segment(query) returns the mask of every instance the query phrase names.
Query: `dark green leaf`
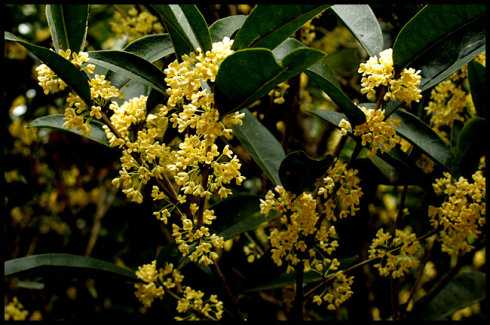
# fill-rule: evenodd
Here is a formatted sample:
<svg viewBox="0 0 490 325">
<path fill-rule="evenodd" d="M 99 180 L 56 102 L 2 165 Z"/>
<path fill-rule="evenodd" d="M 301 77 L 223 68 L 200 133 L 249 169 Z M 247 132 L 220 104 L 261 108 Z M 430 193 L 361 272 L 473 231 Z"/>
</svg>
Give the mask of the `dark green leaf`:
<svg viewBox="0 0 490 325">
<path fill-rule="evenodd" d="M 458 137 L 457 142 L 456 155 L 453 168 L 463 175 L 465 177 L 470 178 L 471 176 L 476 170 L 478 168 L 480 157 L 484 155 L 487 147 L 485 136 L 488 128 L 487 120 L 479 117 L 474 117 L 466 122 Z"/>
<path fill-rule="evenodd" d="M 339 75 L 344 77 L 349 78 L 354 74 L 357 73 L 358 68 L 361 61 L 361 57 L 359 51 L 355 48 L 345 48 L 334 52 L 326 56 L 325 61 L 326 65 L 331 68 L 332 71 L 335 75 Z"/>
<path fill-rule="evenodd" d="M 41 268 L 41 267 L 48 268 L 65 267 L 89 270 L 95 270 L 108 272 L 129 278 L 134 280 L 136 277 L 134 273 L 130 270 L 120 267 L 108 262 L 90 257 L 67 254 L 62 254 L 55 253 L 51 254 L 43 254 L 30 256 L 7 260 L 4 265 L 4 275 L 7 276 L 15 275 L 21 272 Z"/>
<path fill-rule="evenodd" d="M 451 157 L 450 150 L 440 137 L 426 124 L 416 116 L 402 109 L 399 109 L 392 115 L 400 120 L 400 124 L 397 129 L 397 133 L 417 147 L 440 164 L 447 167 Z"/>
<path fill-rule="evenodd" d="M 213 42 L 218 42 L 222 41 L 224 37 L 232 38 L 233 34 L 239 29 L 241 28 L 247 17 L 246 15 L 232 15 L 234 16 L 229 16 L 218 20 L 211 24 L 209 28 L 210 35 Z"/>
<path fill-rule="evenodd" d="M 154 62 L 175 52 L 169 34 L 152 34 L 137 39 L 126 46 L 123 51 L 134 54 L 150 62 Z M 127 84 L 130 79 L 125 75 L 115 73 L 109 70 L 105 78 L 110 80 L 113 85 L 120 88 Z"/>
<path fill-rule="evenodd" d="M 204 18 L 195 5 L 152 5 L 151 7 L 159 14 L 169 33 L 173 43 L 176 53 L 179 58 L 183 55 L 195 51 L 198 47 L 206 51 L 211 49 L 211 39 L 207 25 Z"/>
<path fill-rule="evenodd" d="M 340 126 L 338 126 L 341 120 L 343 119 L 347 119 L 347 117 L 345 114 L 333 111 L 329 111 L 325 110 L 316 109 L 309 112 L 316 116 L 323 120 L 324 120 L 332 124 L 338 128 Z"/>
<path fill-rule="evenodd" d="M 487 99 L 487 95 L 486 70 L 484 66 L 474 61 L 473 61 L 468 64 L 468 78 L 470 86 L 472 99 L 475 106 L 476 111 L 480 117 L 487 117 L 488 115 L 487 105 L 488 105 Z"/>
<path fill-rule="evenodd" d="M 314 188 L 316 180 L 323 175 L 333 162 L 333 156 L 328 156 L 320 160 L 312 159 L 303 151 L 296 151 L 287 155 L 281 163 L 279 170 L 279 175 L 282 183 L 285 189 L 296 194 L 300 194 L 306 190 L 311 190 Z"/>
<path fill-rule="evenodd" d="M 326 62 L 327 58 L 325 57 L 306 70 L 306 72 L 313 82 L 318 85 L 320 89 L 324 91 L 341 109 L 353 126 L 364 123 L 366 121 L 364 113 L 360 110 L 340 88 L 335 78 Z"/>
<path fill-rule="evenodd" d="M 57 76 L 63 80 L 74 92 L 76 92 L 85 103 L 90 106 L 91 102 L 90 88 L 86 74 L 76 68 L 73 64 L 56 53 L 46 48 L 35 45 L 23 40 L 8 32 L 5 32 L 5 39 L 11 41 L 15 41 L 21 44 L 44 63 L 57 74 Z"/>
<path fill-rule="evenodd" d="M 308 21 L 329 7 L 329 5 L 315 5 L 307 4 L 301 5 L 297 4 L 281 5 L 259 4 L 252 11 L 237 34 L 233 44 L 232 49 L 236 50 L 251 47 L 262 47 L 272 49 L 274 48 L 300 28 Z"/>
<path fill-rule="evenodd" d="M 157 105 L 166 103 L 166 99 L 167 97 L 156 91 L 152 89 L 149 93 L 146 103 L 146 108 L 147 112 L 152 112 L 153 110 Z"/>
<path fill-rule="evenodd" d="M 66 128 L 63 126 L 64 120 L 64 116 L 61 114 L 54 114 L 41 117 L 31 121 L 29 125 L 36 128 L 49 128 L 61 130 L 70 132 L 87 138 L 104 145 L 109 146 L 108 140 L 100 122 L 94 120 L 90 122 L 91 128 L 91 132 L 87 135 L 83 134 L 80 130 L 76 129 Z"/>
<path fill-rule="evenodd" d="M 425 306 L 415 306 L 412 317 L 420 319 L 421 318 L 428 320 L 446 320 L 457 310 L 470 306 L 483 300 L 486 298 L 486 276 L 484 273 L 476 271 L 469 271 L 467 272 L 463 272 L 458 275 L 452 280 Z"/>
<path fill-rule="evenodd" d="M 383 38 L 380 26 L 374 14 L 369 5 L 362 5 L 356 4 L 354 5 L 333 5 L 331 8 L 344 23 L 345 25 L 352 33 L 366 50 L 371 57 L 383 50 Z"/>
<path fill-rule="evenodd" d="M 412 67 L 422 70 L 422 81 L 421 86 L 422 90 L 428 89 L 446 78 L 469 61 L 485 48 L 485 5 L 427 5 L 421 10 L 402 28 L 395 41 L 393 48 L 393 57 L 395 66 L 399 69 L 403 67 Z"/>
<path fill-rule="evenodd" d="M 162 34 L 157 34 L 147 35 L 137 39 L 127 45 L 123 50 L 130 53 L 134 54 L 150 62 L 154 62 L 169 55 L 174 53 L 174 50 L 170 36 L 166 33 Z"/>
<path fill-rule="evenodd" d="M 87 32 L 87 26 L 89 10 L 89 5 L 70 4 L 66 5 L 56 4 L 46 4 L 46 16 L 53 42 L 54 48 L 57 50 L 61 49 L 65 50 L 69 49 L 73 52 L 79 52 L 83 50 Z"/>
<path fill-rule="evenodd" d="M 239 195 L 222 201 L 211 208 L 215 211 L 215 214 L 219 217 L 213 225 L 215 227 L 215 231 L 226 240 L 231 239 L 244 232 L 255 230 L 258 226 L 267 221 L 273 216 L 266 217 L 260 214 L 259 201 L 259 197 L 252 195 Z"/>
<path fill-rule="evenodd" d="M 99 65 L 117 73 L 123 74 L 132 79 L 135 79 L 164 94 L 166 94 L 166 87 L 163 73 L 155 66 L 151 63 L 134 54 L 122 51 L 108 50 L 101 51 L 95 51 L 89 52 L 90 62 Z"/>
<path fill-rule="evenodd" d="M 291 78 L 303 71 L 323 56 L 322 51 L 306 48 L 300 48 L 293 51 L 283 58 L 281 65 L 275 60 L 273 53 L 269 49 L 252 49 L 240 50 L 227 57 L 221 64 L 216 78 L 215 91 L 215 98 L 218 108 L 223 114 L 243 108 L 250 104 L 257 99 L 265 95 L 278 84 Z M 236 80 L 240 80 L 240 87 L 236 86 Z"/>
<path fill-rule="evenodd" d="M 281 61 L 288 55 L 293 51 L 300 48 L 306 48 L 306 46 L 301 42 L 293 38 L 288 38 L 272 50 L 274 56 L 276 60 Z"/>
<path fill-rule="evenodd" d="M 233 133 L 240 142 L 243 147 L 247 150 L 260 168 L 271 181 L 276 185 L 280 185 L 279 168 L 281 162 L 285 156 L 285 153 L 281 145 L 270 131 L 257 120 L 247 109 L 244 109 L 239 112 L 245 113 L 242 126 L 233 127 Z"/>
</svg>

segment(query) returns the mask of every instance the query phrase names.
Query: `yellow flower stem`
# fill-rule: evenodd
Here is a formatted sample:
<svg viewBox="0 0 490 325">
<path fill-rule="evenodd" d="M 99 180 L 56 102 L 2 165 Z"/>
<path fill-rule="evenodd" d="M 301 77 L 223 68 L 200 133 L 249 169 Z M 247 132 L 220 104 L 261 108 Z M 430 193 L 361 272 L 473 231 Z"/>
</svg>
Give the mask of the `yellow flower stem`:
<svg viewBox="0 0 490 325">
<path fill-rule="evenodd" d="M 178 205 L 179 203 L 177 194 L 172 184 L 165 173 L 163 173 L 163 179 L 156 178 L 157 183 L 161 186 L 167 196 L 171 199 L 173 204 Z M 102 111 L 102 118 L 103 122 L 107 125 L 111 132 L 118 138 L 122 139 L 121 135 L 114 126 L 111 122 L 107 115 Z M 139 164 L 143 164 L 140 158 L 136 156 L 132 155 L 134 159 L 136 159 Z M 187 208 L 183 206 L 184 214 L 191 215 Z"/>
<path fill-rule="evenodd" d="M 197 227 L 201 227 L 203 223 L 203 214 L 207 199 L 207 196 L 205 196 L 200 199 L 199 206 L 197 214 L 197 224 L 196 222 Z M 201 180 L 201 184 L 205 192 L 206 190 L 207 192 L 208 182 L 208 178 L 210 171 L 210 167 L 205 165 L 203 166 L 199 166 L 202 168 L 200 168 L 202 173 Z"/>
</svg>

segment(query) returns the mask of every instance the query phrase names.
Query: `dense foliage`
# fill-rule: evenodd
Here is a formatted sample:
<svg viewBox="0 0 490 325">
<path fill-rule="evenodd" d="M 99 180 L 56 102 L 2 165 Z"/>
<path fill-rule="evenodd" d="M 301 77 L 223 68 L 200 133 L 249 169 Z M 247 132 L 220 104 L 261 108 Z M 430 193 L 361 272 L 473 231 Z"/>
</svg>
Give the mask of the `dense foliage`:
<svg viewBox="0 0 490 325">
<path fill-rule="evenodd" d="M 487 126 L 485 48 L 486 5 L 336 5 L 302 4 L 280 5 L 108 5 L 6 5 L 5 66 L 13 73 L 6 73 L 2 143 L 6 241 L 4 312 L 5 320 L 128 319 L 175 320 L 436 320 L 486 317 L 485 273 L 486 171 L 484 138 Z"/>
</svg>

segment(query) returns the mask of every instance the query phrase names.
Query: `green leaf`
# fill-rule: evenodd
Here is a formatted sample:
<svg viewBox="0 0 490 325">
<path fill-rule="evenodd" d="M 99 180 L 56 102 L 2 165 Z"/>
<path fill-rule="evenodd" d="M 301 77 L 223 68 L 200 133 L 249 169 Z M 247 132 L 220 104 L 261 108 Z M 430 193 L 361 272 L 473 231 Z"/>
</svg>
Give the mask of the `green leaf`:
<svg viewBox="0 0 490 325">
<path fill-rule="evenodd" d="M 233 44 L 232 49 L 236 50 L 251 47 L 261 47 L 270 49 L 274 48 L 300 28 L 308 21 L 329 7 L 331 5 L 316 5 L 306 4 L 302 5 L 296 4 L 281 5 L 259 4 L 252 11 L 237 34 Z"/>
<path fill-rule="evenodd" d="M 306 48 L 306 46 L 301 42 L 293 38 L 288 38 L 272 50 L 274 56 L 276 60 L 281 61 L 289 54 L 293 51 L 300 48 Z"/>
<path fill-rule="evenodd" d="M 49 68 L 55 72 L 57 76 L 63 80 L 74 92 L 78 94 L 83 101 L 89 106 L 91 105 L 91 100 L 90 89 L 87 77 L 85 73 L 77 69 L 73 64 L 56 53 L 46 48 L 35 45 L 23 40 L 8 32 L 5 32 L 5 40 L 14 41 L 18 42 L 49 67 Z"/>
<path fill-rule="evenodd" d="M 256 163 L 269 179 L 276 185 L 282 185 L 279 176 L 279 167 L 281 162 L 285 156 L 285 153 L 281 145 L 270 131 L 251 114 L 247 109 L 240 110 L 240 112 L 245 114 L 242 125 L 233 127 L 233 133 L 240 142 L 243 147 L 248 151 Z"/>
<path fill-rule="evenodd" d="M 332 124 L 336 127 L 339 128 L 339 124 L 342 119 L 347 119 L 347 117 L 345 114 L 333 111 L 322 110 L 320 109 L 314 109 L 316 110 L 311 110 L 309 113 L 313 114 L 321 119 L 326 121 Z"/>
<path fill-rule="evenodd" d="M 42 268 L 50 268 L 65 267 L 88 270 L 104 271 L 122 276 L 133 280 L 137 279 L 133 271 L 120 267 L 108 262 L 90 257 L 67 254 L 54 253 L 52 254 L 44 254 L 28 256 L 9 260 L 6 261 L 4 265 L 4 276 L 12 276 L 25 271 Z"/>
<path fill-rule="evenodd" d="M 108 69 L 114 72 L 126 75 L 131 79 L 135 79 L 160 92 L 166 95 L 166 87 L 163 74 L 156 66 L 142 58 L 134 54 L 122 51 L 110 50 L 104 50 L 100 51 L 93 51 L 89 52 L 90 62 Z"/>
<path fill-rule="evenodd" d="M 209 26 L 209 31 L 211 36 L 212 42 L 218 42 L 222 41 L 224 37 L 232 38 L 233 34 L 239 29 L 241 28 L 247 17 L 246 15 L 233 15 L 218 20 Z"/>
<path fill-rule="evenodd" d="M 486 68 L 482 65 L 475 61 L 471 61 L 468 65 L 468 78 L 470 86 L 472 99 L 475 106 L 476 111 L 479 116 L 484 117 L 488 117 L 487 102 L 487 93 L 486 72 Z"/>
<path fill-rule="evenodd" d="M 426 90 L 443 80 L 469 61 L 485 48 L 485 5 L 427 5 L 415 15 L 402 29 L 398 35 L 393 46 L 393 57 L 395 66 L 398 70 L 403 67 L 411 67 L 422 70 L 421 90 Z"/>
<path fill-rule="evenodd" d="M 306 190 L 310 190 L 314 188 L 314 184 L 319 177 L 323 175 L 333 162 L 334 158 L 330 155 L 322 159 L 312 159 L 303 151 L 296 151 L 287 155 L 280 164 L 279 173 L 280 179 L 285 189 L 296 194 L 300 194 Z"/>
<path fill-rule="evenodd" d="M 364 123 L 366 120 L 364 113 L 360 110 L 340 88 L 334 76 L 326 62 L 327 58 L 325 57 L 306 70 L 306 73 L 311 79 L 322 90 L 336 103 L 347 117 L 353 126 Z"/>
<path fill-rule="evenodd" d="M 80 52 L 84 47 L 87 33 L 89 9 L 88 5 L 71 4 L 67 5 L 55 4 L 46 4 L 46 16 L 53 42 L 54 48 L 57 50 L 63 49 L 64 50 L 69 49 L 73 52 Z"/>
<path fill-rule="evenodd" d="M 174 53 L 173 45 L 169 35 L 167 34 L 153 34 L 151 35 L 147 35 L 135 40 L 127 45 L 123 50 L 124 51 L 134 54 L 150 62 L 154 62 L 169 55 Z M 106 79 L 110 80 L 113 85 L 120 88 L 127 84 L 130 79 L 125 75 L 114 73 L 112 70 L 107 72 Z"/>
<path fill-rule="evenodd" d="M 475 172 L 479 164 L 480 157 L 485 155 L 485 150 L 487 146 L 484 137 L 488 128 L 487 120 L 479 117 L 473 117 L 465 123 L 457 139 L 456 153 L 453 168 L 459 173 L 468 178 Z"/>
<path fill-rule="evenodd" d="M 215 99 L 219 110 L 223 113 L 231 112 L 247 106 L 257 99 L 265 95 L 278 84 L 291 78 L 303 71 L 323 56 L 322 52 L 318 50 L 306 48 L 300 48 L 293 51 L 283 58 L 281 63 L 277 62 L 271 50 L 258 48 L 237 51 L 226 58 L 221 64 L 216 78 L 215 89 Z M 238 79 L 240 82 L 240 87 L 235 86 Z"/>
<path fill-rule="evenodd" d="M 271 216 L 267 217 L 260 214 L 259 197 L 252 195 L 239 195 L 224 200 L 213 206 L 212 208 L 219 217 L 213 225 L 215 231 L 226 240 L 231 239 L 244 232 L 254 230 L 261 224 L 270 220 Z"/>
<path fill-rule="evenodd" d="M 383 50 L 383 38 L 381 28 L 374 14 L 369 5 L 364 5 L 357 4 L 353 5 L 333 5 L 331 8 L 344 23 L 346 27 L 350 30 L 370 56 L 374 56 Z"/>
<path fill-rule="evenodd" d="M 161 34 L 153 34 L 144 36 L 135 40 L 127 45 L 123 50 L 130 53 L 134 54 L 150 62 L 154 62 L 169 55 L 174 53 L 174 50 L 170 36 L 166 33 Z"/>
<path fill-rule="evenodd" d="M 361 63 L 361 57 L 358 48 L 344 48 L 330 54 L 326 56 L 325 61 L 326 65 L 331 68 L 334 75 L 339 75 L 346 78 L 350 78 L 354 74 L 356 74 L 360 63 Z"/>
<path fill-rule="evenodd" d="M 54 114 L 36 118 L 35 120 L 31 121 L 29 125 L 36 128 L 50 128 L 59 130 L 66 131 L 82 136 L 106 146 L 110 146 L 106 136 L 105 132 L 102 127 L 103 124 L 95 120 L 90 121 L 91 128 L 91 132 L 87 135 L 83 134 L 80 130 L 77 129 L 67 128 L 63 126 L 64 122 L 64 118 L 63 114 Z"/>
<path fill-rule="evenodd" d="M 440 164 L 447 167 L 451 157 L 450 150 L 440 137 L 426 124 L 416 116 L 402 109 L 399 109 L 391 115 L 400 120 L 400 124 L 397 129 L 397 133 L 417 147 Z"/>
<path fill-rule="evenodd" d="M 195 5 L 150 5 L 160 16 L 166 28 L 169 32 L 171 38 L 174 45 L 175 51 L 179 58 L 183 55 L 194 51 L 198 48 L 200 48 L 204 51 L 211 50 L 211 39 L 206 21 L 198 9 Z"/>
<path fill-rule="evenodd" d="M 425 306 L 419 306 L 415 305 L 411 318 L 416 319 L 422 318 L 428 320 L 446 320 L 457 310 L 470 306 L 483 300 L 486 298 L 486 276 L 483 272 L 473 271 L 467 271 L 459 274 L 452 280 Z"/>
</svg>

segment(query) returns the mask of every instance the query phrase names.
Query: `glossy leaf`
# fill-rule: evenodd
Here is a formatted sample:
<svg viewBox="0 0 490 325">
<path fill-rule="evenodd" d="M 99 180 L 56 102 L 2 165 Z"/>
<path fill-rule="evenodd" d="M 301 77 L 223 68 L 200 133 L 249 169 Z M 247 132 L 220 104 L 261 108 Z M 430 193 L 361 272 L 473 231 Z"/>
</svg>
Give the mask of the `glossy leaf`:
<svg viewBox="0 0 490 325">
<path fill-rule="evenodd" d="M 336 103 L 345 114 L 352 125 L 357 125 L 365 122 L 365 115 L 350 99 L 341 89 L 329 67 L 326 62 L 328 59 L 324 58 L 307 69 L 306 73 L 311 79 L 322 90 Z"/>
<path fill-rule="evenodd" d="M 221 64 L 216 78 L 215 89 L 215 98 L 218 108 L 222 113 L 226 113 L 240 109 L 245 107 L 266 94 L 278 84 L 291 78 L 303 71 L 323 56 L 322 51 L 306 48 L 300 48 L 293 51 L 283 58 L 282 62 L 278 63 L 274 57 L 272 51 L 265 49 L 248 49 L 238 51 L 227 57 Z M 236 80 L 240 80 L 240 87 L 236 86 Z"/>
<path fill-rule="evenodd" d="M 233 132 L 236 137 L 244 148 L 248 151 L 254 160 L 267 177 L 276 185 L 280 185 L 281 183 L 279 176 L 279 168 L 281 161 L 285 158 L 285 153 L 281 145 L 270 131 L 251 114 L 247 109 L 240 110 L 240 112 L 245 114 L 242 125 L 233 127 Z"/>
<path fill-rule="evenodd" d="M 211 37 L 212 42 L 218 42 L 222 41 L 224 37 L 232 38 L 233 34 L 240 29 L 247 18 L 247 15 L 232 15 L 234 16 L 229 16 L 218 20 L 209 26 L 209 30 Z"/>
<path fill-rule="evenodd" d="M 293 38 L 288 38 L 272 50 L 274 56 L 276 60 L 281 61 L 289 54 L 293 51 L 300 48 L 306 48 L 306 46 L 301 42 Z"/>
<path fill-rule="evenodd" d="M 136 79 L 154 89 L 164 94 L 166 93 L 166 87 L 163 74 L 156 66 L 142 58 L 134 54 L 122 51 L 108 50 L 103 50 L 101 51 L 93 51 L 89 53 L 90 62 L 101 66 L 114 72 L 126 75 L 129 79 Z"/>
<path fill-rule="evenodd" d="M 166 5 L 160 4 L 151 6 L 160 16 L 166 27 L 172 40 L 176 53 L 179 58 L 183 55 L 200 48 L 206 51 L 211 49 L 211 39 L 207 25 L 204 18 L 195 5 Z"/>
<path fill-rule="evenodd" d="M 133 41 L 126 46 L 123 50 L 130 53 L 134 54 L 150 62 L 154 62 L 169 55 L 174 53 L 174 50 L 170 36 L 166 33 L 161 34 L 153 34 L 144 36 Z"/>
<path fill-rule="evenodd" d="M 226 240 L 231 239 L 244 232 L 256 230 L 258 226 L 274 217 L 273 215 L 267 217 L 260 214 L 259 197 L 252 195 L 239 195 L 224 200 L 220 202 L 212 207 L 218 217 L 216 221 L 213 225 L 215 231 Z"/>
<path fill-rule="evenodd" d="M 484 137 L 487 132 L 488 126 L 487 120 L 479 117 L 473 117 L 465 123 L 457 138 L 456 155 L 454 162 L 454 169 L 456 170 L 465 177 L 470 178 L 471 176 L 476 170 L 478 168 L 480 157 L 485 155 L 487 144 Z"/>
<path fill-rule="evenodd" d="M 329 5 L 295 4 L 284 5 L 262 4 L 258 4 L 251 12 L 241 28 L 236 35 L 232 49 L 236 50 L 251 47 L 261 47 L 270 49 L 274 48 L 300 28 L 308 21 L 329 7 Z"/>
<path fill-rule="evenodd" d="M 476 271 L 469 271 L 467 272 L 463 272 L 458 275 L 452 280 L 425 306 L 415 306 L 413 313 L 410 315 L 413 319 L 422 317 L 427 320 L 446 320 L 457 310 L 470 306 L 483 300 L 486 298 L 486 277 L 485 273 Z"/>
<path fill-rule="evenodd" d="M 334 111 L 329 111 L 325 110 L 315 109 L 316 110 L 311 110 L 310 113 L 320 118 L 321 119 L 326 121 L 332 124 L 336 127 L 339 128 L 339 124 L 342 119 L 347 119 L 346 115 L 342 113 Z"/>
<path fill-rule="evenodd" d="M 488 113 L 487 104 L 488 106 L 487 98 L 488 98 L 487 94 L 486 69 L 484 66 L 475 61 L 471 61 L 468 65 L 468 78 L 470 86 L 472 99 L 476 109 L 477 113 L 480 117 L 487 117 Z"/>
<path fill-rule="evenodd" d="M 83 101 L 89 106 L 91 102 L 90 88 L 88 83 L 88 79 L 85 73 L 76 68 L 71 62 L 65 59 L 53 51 L 43 47 L 35 45 L 23 40 L 8 32 L 5 32 L 5 40 L 15 41 L 22 45 L 51 69 L 55 72 L 57 76 L 63 80 L 74 92 L 78 94 Z"/>
<path fill-rule="evenodd" d="M 339 18 L 343 21 L 345 25 L 352 33 L 371 57 L 383 50 L 383 38 L 381 29 L 377 19 L 370 7 L 367 5 L 353 4 L 355 5 L 333 5 L 331 8 Z"/>
<path fill-rule="evenodd" d="M 4 276 L 11 276 L 19 273 L 40 268 L 51 268 L 64 267 L 82 269 L 89 271 L 101 271 L 115 274 L 134 280 L 136 279 L 135 274 L 130 270 L 120 267 L 108 262 L 90 257 L 75 255 L 54 253 L 52 254 L 46 254 L 34 255 L 8 260 L 4 263 Z"/>
<path fill-rule="evenodd" d="M 59 4 L 46 4 L 46 16 L 52 39 L 54 48 L 57 50 L 61 49 L 65 50 L 69 49 L 73 52 L 77 52 L 83 50 L 87 33 L 87 26 L 89 11 L 89 6 L 84 4 L 69 4 L 65 5 Z"/>
<path fill-rule="evenodd" d="M 150 62 L 154 62 L 169 55 L 174 53 L 173 45 L 169 35 L 167 34 L 154 34 L 150 35 L 147 35 L 135 40 L 127 45 L 123 50 L 124 51 L 134 54 Z M 110 80 L 113 85 L 120 88 L 127 84 L 130 79 L 127 75 L 115 73 L 112 70 L 107 72 L 106 79 Z"/>
<path fill-rule="evenodd" d="M 80 130 L 77 129 L 67 128 L 63 126 L 64 120 L 63 114 L 54 114 L 37 118 L 30 122 L 30 127 L 41 128 L 48 128 L 66 131 L 82 136 L 106 146 L 110 146 L 106 136 L 105 132 L 102 127 L 103 124 L 97 121 L 93 120 L 90 122 L 91 128 L 91 132 L 87 135 L 83 134 Z"/>
<path fill-rule="evenodd" d="M 289 191 L 294 193 L 299 194 L 306 190 L 310 190 L 314 188 L 314 184 L 319 177 L 323 175 L 333 162 L 333 156 L 328 156 L 322 159 L 312 159 L 303 151 L 296 151 L 288 154 L 282 161 L 279 170 L 279 175 L 284 188 Z"/>
<path fill-rule="evenodd" d="M 398 109 L 392 116 L 400 120 L 400 124 L 397 129 L 397 133 L 427 154 L 440 164 L 447 167 L 448 164 L 451 158 L 450 150 L 440 137 L 426 124 L 416 116 L 402 109 Z"/>
<path fill-rule="evenodd" d="M 422 90 L 428 89 L 448 77 L 454 72 L 469 61 L 485 48 L 485 5 L 438 5 L 434 4 L 426 6 L 415 15 L 402 29 L 398 35 L 393 46 L 393 55 L 394 63 L 397 68 L 410 67 L 421 69 L 422 80 L 421 85 Z"/>
</svg>

